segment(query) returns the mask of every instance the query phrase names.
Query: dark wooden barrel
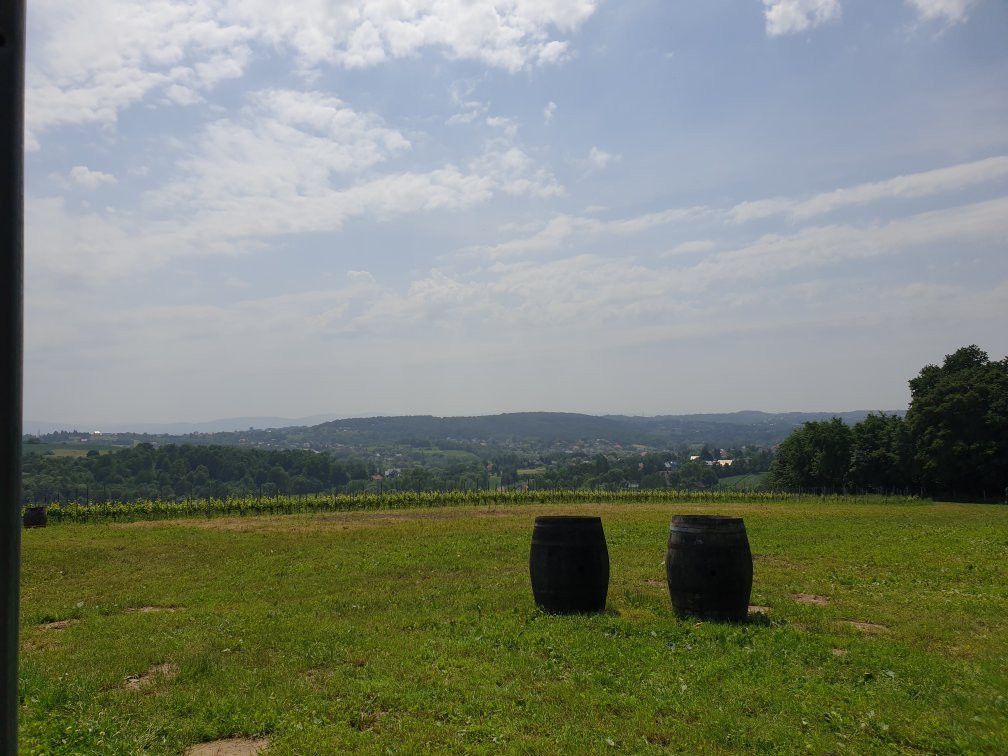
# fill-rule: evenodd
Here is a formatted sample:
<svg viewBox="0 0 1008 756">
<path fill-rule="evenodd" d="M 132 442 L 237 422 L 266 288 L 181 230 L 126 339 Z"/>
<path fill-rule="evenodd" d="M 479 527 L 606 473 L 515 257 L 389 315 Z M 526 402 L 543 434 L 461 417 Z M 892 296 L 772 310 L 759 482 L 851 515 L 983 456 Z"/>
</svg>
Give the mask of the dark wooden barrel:
<svg viewBox="0 0 1008 756">
<path fill-rule="evenodd" d="M 599 612 L 605 609 L 609 578 L 609 562 L 607 546 L 601 520 L 597 517 L 567 516 L 545 516 L 536 518 L 532 536 L 530 559 L 530 572 L 533 594 L 536 604 L 546 612 L 562 614 Z"/>
<path fill-rule="evenodd" d="M 681 617 L 695 617 L 720 621 L 741 621 L 747 619 L 753 572 L 752 558 L 743 518 L 700 515 L 682 515 L 673 518 L 670 526 L 666 559 L 666 574 L 671 600 L 676 614 Z"/>
<path fill-rule="evenodd" d="M 46 508 L 42 506 L 26 507 L 23 516 L 24 528 L 43 527 L 47 526 L 47 519 Z"/>
</svg>

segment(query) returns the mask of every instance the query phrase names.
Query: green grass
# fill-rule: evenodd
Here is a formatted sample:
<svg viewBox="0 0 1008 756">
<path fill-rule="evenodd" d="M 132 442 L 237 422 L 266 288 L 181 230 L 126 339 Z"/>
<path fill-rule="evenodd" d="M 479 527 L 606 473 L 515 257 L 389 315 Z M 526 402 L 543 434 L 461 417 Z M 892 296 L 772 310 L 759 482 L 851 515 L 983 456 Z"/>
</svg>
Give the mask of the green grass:
<svg viewBox="0 0 1008 756">
<path fill-rule="evenodd" d="M 36 454 L 60 457 L 85 457 L 89 450 L 97 447 L 82 443 L 31 443 L 33 444 L 22 443 L 22 454 Z M 107 453 L 109 449 L 99 449 L 99 452 L 103 451 Z"/>
<path fill-rule="evenodd" d="M 27 443 L 23 442 L 21 447 L 23 455 L 35 454 L 62 457 L 85 457 L 89 451 L 95 450 L 100 454 L 105 454 L 127 447 L 98 442 Z"/>
<path fill-rule="evenodd" d="M 598 504 L 467 508 L 54 526 L 23 532 L 21 696 L 21 753 L 179 753 L 189 744 L 235 735 L 267 734 L 272 754 L 367 752 L 707 752 L 1004 752 L 1008 733 L 1008 507 L 872 501 L 833 503 L 812 499 L 744 504 Z M 756 560 L 752 603 L 770 608 L 770 614 L 740 626 L 680 621 L 671 612 L 662 565 L 669 518 L 683 511 L 742 514 Z M 527 574 L 532 519 L 549 511 L 601 514 L 612 562 L 608 611 L 595 617 L 551 617 L 534 609 Z M 168 663 L 177 671 L 137 691 L 125 690 L 124 680 Z M 824 606 L 797 602 L 794 593 L 829 597 Z M 865 633 L 849 621 L 879 625 Z M 175 611 L 129 611 L 146 605 Z M 73 619 L 63 630 L 43 625 Z"/>
<path fill-rule="evenodd" d="M 425 464 L 439 465 L 446 466 L 451 463 L 466 463 L 479 462 L 480 458 L 475 454 L 469 451 L 463 450 L 431 448 L 422 448 L 410 447 L 406 453 L 406 456 L 412 456 L 421 458 Z"/>
<path fill-rule="evenodd" d="M 717 486 L 718 488 L 734 490 L 749 490 L 757 488 L 763 483 L 769 473 L 763 473 L 749 474 L 723 477 L 719 479 Z"/>
</svg>

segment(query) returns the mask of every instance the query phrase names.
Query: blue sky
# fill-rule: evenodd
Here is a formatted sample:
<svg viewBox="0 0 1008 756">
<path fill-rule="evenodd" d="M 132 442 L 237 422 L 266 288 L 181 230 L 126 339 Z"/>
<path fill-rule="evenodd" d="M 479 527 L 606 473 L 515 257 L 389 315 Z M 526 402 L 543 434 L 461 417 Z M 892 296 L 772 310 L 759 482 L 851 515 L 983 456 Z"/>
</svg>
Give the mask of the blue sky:
<svg viewBox="0 0 1008 756">
<path fill-rule="evenodd" d="M 118 422 L 190 421 L 249 415 L 478 414 L 526 410 L 651 414 L 741 410 L 835 410 L 906 407 L 908 378 L 960 346 L 975 342 L 997 359 L 1008 353 L 1008 8 L 1002 0 L 751 0 L 715 1 L 477 0 L 97 1 L 75 5 L 38 0 L 28 8 L 25 418 L 109 428 Z"/>
</svg>

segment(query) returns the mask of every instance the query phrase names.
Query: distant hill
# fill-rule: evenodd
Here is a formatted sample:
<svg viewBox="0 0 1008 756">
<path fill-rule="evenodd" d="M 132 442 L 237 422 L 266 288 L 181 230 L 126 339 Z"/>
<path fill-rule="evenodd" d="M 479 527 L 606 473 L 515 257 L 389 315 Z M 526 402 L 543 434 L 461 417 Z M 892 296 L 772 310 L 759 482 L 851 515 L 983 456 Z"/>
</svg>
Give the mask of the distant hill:
<svg viewBox="0 0 1008 756">
<path fill-rule="evenodd" d="M 181 427 L 207 428 L 207 430 L 166 431 L 147 426 L 148 432 L 119 432 L 120 440 L 154 441 L 163 443 L 244 444 L 276 448 L 305 447 L 321 450 L 342 447 L 404 445 L 413 446 L 447 442 L 501 444 L 525 444 L 541 446 L 589 443 L 601 440 L 622 445 L 637 444 L 659 447 L 703 443 L 721 446 L 772 445 L 780 442 L 802 423 L 812 420 L 825 420 L 837 415 L 850 424 L 863 420 L 869 410 L 849 412 L 809 412 L 769 413 L 754 411 L 714 414 L 673 415 L 649 417 L 615 415 L 599 416 L 573 413 L 527 412 L 465 417 L 407 416 L 347 418 L 311 423 L 317 418 L 305 418 L 303 423 L 293 424 L 280 418 L 244 418 L 190 426 L 160 426 L 175 429 Z M 226 430 L 213 430 L 219 424 L 232 426 Z M 886 411 L 890 414 L 902 414 L 902 411 Z"/>
<path fill-rule="evenodd" d="M 213 433 L 245 430 L 249 428 L 262 429 L 313 425 L 335 419 L 336 415 L 328 414 L 297 418 L 289 418 L 266 416 L 240 417 L 193 423 L 180 422 L 170 423 L 97 423 L 92 426 L 77 425 L 73 427 L 58 423 L 26 420 L 23 424 L 25 433 L 42 434 L 63 430 L 77 430 L 84 432 L 99 430 L 105 433 L 159 434 L 178 435 L 194 433 Z"/>
<path fill-rule="evenodd" d="M 344 419 L 331 421 L 306 429 L 305 435 L 335 443 L 346 443 L 346 439 L 375 443 L 396 443 L 413 439 L 429 441 L 446 440 L 501 442 L 521 440 L 540 443 L 563 442 L 569 443 L 601 439 L 623 443 L 669 444 L 716 441 L 722 444 L 757 443 L 777 443 L 805 421 L 828 419 L 837 415 L 850 424 L 863 420 L 869 410 L 840 413 L 768 413 L 751 411 L 734 413 L 644 417 L 614 415 L 600 416 L 570 413 L 533 412 L 467 417 L 406 416 Z"/>
</svg>

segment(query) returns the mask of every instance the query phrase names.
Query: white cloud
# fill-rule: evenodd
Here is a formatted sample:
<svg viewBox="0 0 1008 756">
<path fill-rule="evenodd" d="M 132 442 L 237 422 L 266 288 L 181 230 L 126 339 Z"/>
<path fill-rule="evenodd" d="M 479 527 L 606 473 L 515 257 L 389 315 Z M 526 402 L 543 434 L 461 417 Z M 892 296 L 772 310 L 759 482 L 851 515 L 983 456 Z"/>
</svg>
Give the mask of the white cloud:
<svg viewBox="0 0 1008 756">
<path fill-rule="evenodd" d="M 544 107 L 543 114 L 544 122 L 548 124 L 551 123 L 556 112 L 557 106 L 555 102 L 551 101 Z"/>
<path fill-rule="evenodd" d="M 29 5 L 29 38 L 26 80 L 27 143 L 37 148 L 39 134 L 45 129 L 59 124 L 114 123 L 119 112 L 157 91 L 170 89 L 175 102 L 192 102 L 199 90 L 204 90 L 224 79 L 241 75 L 249 54 L 245 44 L 252 36 L 251 30 L 225 23 L 207 2 L 190 3 L 177 0 L 98 0 L 69 6 L 57 0 L 40 0 Z"/>
<path fill-rule="evenodd" d="M 831 285 L 818 285 L 810 272 L 853 260 L 865 260 L 907 253 L 919 248 L 949 243 L 993 242 L 1008 235 L 1008 197 L 940 211 L 922 213 L 882 224 L 862 226 L 826 226 L 803 229 L 791 234 L 768 235 L 684 265 L 648 265 L 620 253 L 575 253 L 551 259 L 503 259 L 469 274 L 435 271 L 411 283 L 403 294 L 386 289 L 384 296 L 369 298 L 353 327 L 392 333 L 414 328 L 456 328 L 460 322 L 505 333 L 535 326 L 537 333 L 547 330 L 602 346 L 605 340 L 619 344 L 640 330 L 642 323 L 658 323 L 664 331 L 678 327 L 697 333 L 705 331 L 712 306 L 729 330 L 739 330 L 725 314 L 738 306 L 766 307 L 785 287 L 813 302 Z M 552 224 L 552 239 L 564 238 L 571 219 L 559 218 Z M 709 291 L 715 287 L 732 295 L 708 302 Z M 791 284 L 781 277 L 803 270 L 801 283 Z M 695 251 L 710 251 L 709 241 L 692 244 Z M 604 333 L 594 327 L 605 323 Z"/>
<path fill-rule="evenodd" d="M 116 183 L 116 179 L 114 175 L 98 171 L 92 170 L 85 166 L 78 165 L 72 168 L 69 175 L 72 182 L 80 186 L 90 189 L 96 188 L 103 184 L 109 184 Z"/>
<path fill-rule="evenodd" d="M 227 79 L 243 76 L 256 48 L 292 48 L 304 69 L 326 64 L 357 68 L 411 55 L 428 46 L 443 50 L 449 58 L 466 59 L 512 72 L 562 61 L 569 57 L 568 43 L 553 36 L 574 33 L 595 11 L 597 0 L 398 0 L 357 0 L 335 3 L 305 0 L 277 3 L 272 0 L 223 0 L 219 2 L 170 0 L 100 0 L 68 6 L 58 0 L 41 0 L 30 4 L 27 84 L 28 147 L 37 148 L 39 133 L 58 124 L 114 123 L 121 111 L 163 90 L 165 102 L 187 105 L 199 100 L 199 94 Z"/>
<path fill-rule="evenodd" d="M 555 31 L 565 35 L 576 31 L 596 10 L 596 0 L 555 0 L 532 2 L 525 0 L 404 0 L 394 3 L 377 0 L 361 0 L 339 4 L 308 2 L 276 3 L 265 0 L 233 0 L 223 15 L 243 26 L 249 26 L 268 41 L 292 46 L 307 66 L 327 62 L 352 68 L 374 65 L 385 60 L 411 55 L 423 47 L 441 47 L 450 58 L 470 59 L 513 72 L 538 65 L 557 63 L 569 56 L 567 41 L 552 38 Z"/>
<path fill-rule="evenodd" d="M 284 224 L 275 214 L 303 199 L 308 206 L 332 196 L 333 187 L 353 179 L 366 170 L 410 149 L 410 142 L 398 131 L 387 127 L 376 115 L 357 112 L 335 97 L 320 93 L 285 90 L 267 90 L 250 94 L 248 106 L 236 117 L 212 122 L 195 143 L 193 153 L 177 162 L 182 173 L 172 182 L 149 195 L 158 207 L 189 207 L 201 214 L 222 213 L 232 216 L 248 211 L 259 217 L 253 225 Z M 317 222 L 326 227 L 336 227 L 352 208 L 334 203 Z"/>
<path fill-rule="evenodd" d="M 556 215 L 532 234 L 493 244 L 472 247 L 464 251 L 464 256 L 477 256 L 492 260 L 553 251 L 575 241 L 579 244 L 593 243 L 611 236 L 632 236 L 656 227 L 675 223 L 692 221 L 711 216 L 713 211 L 703 207 L 672 209 L 612 220 L 601 220 L 587 216 Z M 587 208 L 586 213 L 596 209 L 603 212 L 606 208 Z"/>
<path fill-rule="evenodd" d="M 505 133 L 509 138 L 513 139 L 517 134 L 519 125 L 514 119 L 497 116 L 492 117 L 488 117 L 485 122 L 489 126 L 493 128 L 498 129 Z"/>
<path fill-rule="evenodd" d="M 906 0 L 907 4 L 914 8 L 921 18 L 926 21 L 939 20 L 949 23 L 961 23 L 967 20 L 969 10 L 976 4 L 976 0 Z"/>
<path fill-rule="evenodd" d="M 846 260 L 866 259 L 920 246 L 951 242 L 996 241 L 1008 235 L 1008 196 L 936 211 L 920 213 L 884 223 L 863 226 L 849 225 L 835 225 L 804 228 L 791 234 L 768 234 L 748 244 L 705 258 L 691 272 L 691 285 L 700 287 L 735 278 L 762 279 L 780 272 Z"/>
<path fill-rule="evenodd" d="M 839 0 L 763 0 L 766 29 L 768 36 L 778 36 L 797 33 L 812 27 L 816 27 L 840 17 L 841 9 Z"/>
<path fill-rule="evenodd" d="M 367 284 L 375 284 L 376 280 L 372 274 L 369 271 L 347 270 L 347 279 L 354 282 L 361 282 Z"/>
<path fill-rule="evenodd" d="M 685 266 L 654 266 L 637 263 L 621 254 L 576 255 L 547 261 L 498 262 L 491 268 L 497 280 L 491 290 L 511 298 L 520 296 L 518 311 L 573 322 L 593 317 L 595 311 L 611 318 L 625 306 L 638 314 L 643 312 L 671 314 L 673 305 L 691 308 L 703 305 L 703 298 L 712 287 L 744 292 L 773 289 L 775 280 L 792 271 L 822 268 L 849 260 L 862 260 L 895 255 L 922 247 L 950 243 L 996 242 L 1008 236 L 1008 197 L 954 208 L 918 214 L 881 224 L 862 226 L 826 226 L 803 229 L 792 234 L 768 235 L 705 257 Z M 725 298 L 718 298 L 719 307 L 725 306 Z"/>
<path fill-rule="evenodd" d="M 174 161 L 178 172 L 167 182 L 141 196 L 138 208 L 122 211 L 72 212 L 61 199 L 29 198 L 28 222 L 34 258 L 42 270 L 96 282 L 118 275 L 158 268 L 174 257 L 232 255 L 268 247 L 267 239 L 281 235 L 338 231 L 349 218 L 365 216 L 382 221 L 407 214 L 465 208 L 489 201 L 496 194 L 544 199 L 564 194 L 554 175 L 507 139 L 495 138 L 464 167 L 446 163 L 419 170 L 401 170 L 388 164 L 411 150 L 409 139 L 374 114 L 357 112 L 337 98 L 321 93 L 266 89 L 249 95 L 249 104 L 231 117 L 212 122 L 193 141 L 176 146 L 188 153 Z M 96 185 L 104 180 L 81 165 L 76 179 Z"/>
<path fill-rule="evenodd" d="M 795 223 L 802 223 L 842 208 L 865 206 L 880 202 L 950 193 L 985 183 L 1008 179 L 1008 156 L 997 157 L 848 187 L 807 198 L 781 198 L 747 201 L 726 209 L 701 206 L 680 208 L 606 220 L 590 216 L 606 208 L 589 208 L 581 215 L 556 214 L 538 226 L 524 229 L 521 235 L 492 244 L 472 246 L 462 250 L 462 257 L 477 257 L 487 260 L 553 255 L 569 247 L 584 248 L 605 243 L 610 236 L 631 237 L 661 226 L 675 225 L 674 233 L 681 234 L 680 228 L 714 222 L 738 225 L 752 220 L 782 215 Z M 756 250 L 773 249 L 779 252 L 791 245 L 813 256 L 842 245 L 845 234 L 850 235 L 852 246 L 863 243 L 863 232 L 849 224 L 800 229 L 797 236 L 766 236 L 757 244 L 744 247 L 747 256 Z M 727 245 L 707 239 L 680 242 L 657 254 L 666 258 L 703 253 Z M 950 232 L 928 226 L 934 238 L 951 238 L 950 233 L 970 238 L 972 233 L 968 227 L 950 220 Z M 925 219 L 939 216 L 925 214 L 916 216 L 908 228 L 921 226 Z M 990 230 L 993 219 L 985 213 L 978 228 Z M 897 217 L 887 228 L 894 235 L 904 221 Z M 806 245 L 801 239 L 823 242 L 822 250 L 817 251 L 814 244 Z M 950 218 L 957 218 L 964 210 L 949 210 Z M 994 199 L 995 205 L 969 205 L 965 207 L 1000 207 Z"/>
<path fill-rule="evenodd" d="M 476 101 L 468 101 L 461 104 L 463 109 L 459 112 L 454 114 L 445 121 L 446 125 L 460 125 L 469 124 L 481 118 L 488 111 L 488 106 L 484 103 Z"/>
<path fill-rule="evenodd" d="M 613 162 L 617 162 L 621 159 L 621 155 L 606 152 L 593 145 L 589 152 L 588 162 L 592 167 L 600 169 L 604 168 Z"/>
<path fill-rule="evenodd" d="M 122 323 L 131 324 L 138 337 L 156 329 L 159 347 L 176 339 L 246 344 L 281 353 L 336 337 L 368 338 L 381 337 L 405 344 L 416 333 L 447 332 L 477 348 L 491 332 L 494 350 L 506 334 L 534 332 L 551 336 L 521 345 L 526 349 L 545 348 L 557 334 L 567 343 L 589 343 L 595 348 L 624 343 L 647 333 L 694 335 L 709 332 L 717 319 L 728 333 L 767 323 L 732 323 L 732 312 L 740 308 L 766 308 L 784 290 L 811 302 L 835 289 L 806 272 L 798 284 L 781 280 L 784 274 L 825 269 L 848 260 L 880 258 L 952 241 L 962 243 L 1003 240 L 1008 232 L 1008 197 L 951 209 L 914 215 L 884 224 L 864 226 L 824 226 L 762 237 L 685 265 L 648 265 L 617 253 L 587 254 L 578 252 L 552 260 L 503 260 L 469 273 L 433 269 L 397 289 L 364 270 L 348 270 L 344 282 L 328 288 L 209 306 L 144 306 L 125 319 L 120 312 L 100 309 L 83 321 L 56 317 L 50 329 L 45 318 L 35 318 L 34 345 L 56 350 L 78 342 L 87 344 L 105 332 L 123 333 Z M 919 294 L 939 308 L 945 288 L 907 283 L 898 310 L 907 310 Z M 1004 303 L 1008 288 L 1002 283 L 993 301 Z M 729 294 L 710 301 L 708 293 L 714 287 Z M 209 319 L 215 328 L 204 328 Z"/>
<path fill-rule="evenodd" d="M 914 198 L 961 190 L 975 185 L 1008 179 L 1008 156 L 996 156 L 976 161 L 862 184 L 819 194 L 806 199 L 777 198 L 743 202 L 728 211 L 732 222 L 737 223 L 784 214 L 793 220 L 803 220 L 828 213 L 844 207 L 862 205 L 883 200 Z"/>
<path fill-rule="evenodd" d="M 502 146 L 498 149 L 492 149 L 470 164 L 470 169 L 474 174 L 485 176 L 504 193 L 517 196 L 524 195 L 540 198 L 563 196 L 564 190 L 555 177 L 546 169 L 537 165 L 533 159 L 521 149 L 511 146 Z"/>
<path fill-rule="evenodd" d="M 661 255 L 664 257 L 670 257 L 702 253 L 710 251 L 718 246 L 713 240 L 693 240 L 680 243 L 670 248 Z"/>
</svg>

